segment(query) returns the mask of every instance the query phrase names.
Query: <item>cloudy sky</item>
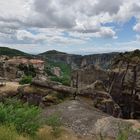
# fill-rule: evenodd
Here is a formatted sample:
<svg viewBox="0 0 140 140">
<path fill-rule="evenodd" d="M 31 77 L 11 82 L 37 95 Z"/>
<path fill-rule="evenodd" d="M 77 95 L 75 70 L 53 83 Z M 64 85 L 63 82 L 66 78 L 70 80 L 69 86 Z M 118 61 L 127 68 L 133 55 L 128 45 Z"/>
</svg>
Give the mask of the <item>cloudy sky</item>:
<svg viewBox="0 0 140 140">
<path fill-rule="evenodd" d="M 18 49 L 26 52 L 33 53 L 38 53 L 54 49 L 61 51 L 72 53 L 86 54 L 93 53 L 98 53 L 107 52 L 132 50 L 136 49 L 140 49 L 140 0 L 0 0 L 0 46 L 6 46 Z"/>
</svg>

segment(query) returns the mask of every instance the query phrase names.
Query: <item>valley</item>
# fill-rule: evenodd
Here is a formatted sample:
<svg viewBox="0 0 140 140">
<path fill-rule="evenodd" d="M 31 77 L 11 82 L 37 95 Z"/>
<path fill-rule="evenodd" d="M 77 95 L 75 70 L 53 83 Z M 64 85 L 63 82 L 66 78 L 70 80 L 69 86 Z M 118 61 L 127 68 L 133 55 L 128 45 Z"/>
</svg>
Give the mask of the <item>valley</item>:
<svg viewBox="0 0 140 140">
<path fill-rule="evenodd" d="M 0 56 L 0 74 L 1 82 L 6 82 L 6 84 L 1 83 L 0 90 L 0 123 L 2 126 L 0 129 L 4 129 L 3 127 L 8 127 L 16 136 L 21 135 L 21 139 L 49 140 L 45 137 L 50 137 L 50 140 L 57 139 L 80 140 L 96 140 L 100 139 L 111 140 L 140 140 L 140 125 L 139 121 L 140 117 L 140 92 L 140 76 L 139 72 L 140 56 L 140 51 L 136 50 L 132 52 L 120 53 L 96 54 L 86 56 L 74 55 L 55 51 L 51 51 L 36 55 L 27 54 L 6 48 L 6 51 L 1 51 Z M 10 126 L 14 127 L 14 133 Z M 22 114 L 23 118 L 19 119 Z M 120 139 L 124 137 L 127 139 Z M 17 118 L 15 120 L 11 118 Z"/>
</svg>

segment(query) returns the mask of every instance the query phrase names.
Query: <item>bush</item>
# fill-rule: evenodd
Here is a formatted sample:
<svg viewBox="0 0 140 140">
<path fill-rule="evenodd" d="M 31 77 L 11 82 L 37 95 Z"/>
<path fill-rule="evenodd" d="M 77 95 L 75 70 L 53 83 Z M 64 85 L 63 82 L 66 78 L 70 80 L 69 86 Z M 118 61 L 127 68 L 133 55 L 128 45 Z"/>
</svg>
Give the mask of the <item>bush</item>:
<svg viewBox="0 0 140 140">
<path fill-rule="evenodd" d="M 5 99 L 7 100 L 3 103 L 0 103 L 0 124 L 7 125 L 11 125 L 12 123 L 15 127 L 18 133 L 25 133 L 27 134 L 34 135 L 40 126 L 39 116 L 40 110 L 38 107 L 32 106 L 27 105 L 29 104 L 24 104 L 20 101 L 16 99 Z"/>
<path fill-rule="evenodd" d="M 59 82 L 63 84 L 63 85 L 70 86 L 70 78 L 68 76 L 60 77 L 52 76 L 51 79 L 53 81 Z"/>
<path fill-rule="evenodd" d="M 33 77 L 37 76 L 36 75 L 36 71 L 33 65 L 30 64 L 29 66 L 21 64 L 19 64 L 18 68 L 22 71 L 23 71 L 25 75 L 30 76 L 31 75 Z"/>
<path fill-rule="evenodd" d="M 117 140 L 128 140 L 130 130 L 129 126 L 128 128 L 126 128 L 122 130 L 119 128 L 119 133 L 116 139 Z"/>
<path fill-rule="evenodd" d="M 60 119 L 58 115 L 56 114 L 52 114 L 54 115 L 49 116 L 46 121 L 47 123 L 47 125 L 52 127 L 52 132 L 55 137 L 59 137 L 61 132 L 60 127 L 62 124 Z"/>
<path fill-rule="evenodd" d="M 32 82 L 32 76 L 24 76 L 20 81 L 19 83 L 23 85 L 24 84 L 31 84 Z"/>
</svg>

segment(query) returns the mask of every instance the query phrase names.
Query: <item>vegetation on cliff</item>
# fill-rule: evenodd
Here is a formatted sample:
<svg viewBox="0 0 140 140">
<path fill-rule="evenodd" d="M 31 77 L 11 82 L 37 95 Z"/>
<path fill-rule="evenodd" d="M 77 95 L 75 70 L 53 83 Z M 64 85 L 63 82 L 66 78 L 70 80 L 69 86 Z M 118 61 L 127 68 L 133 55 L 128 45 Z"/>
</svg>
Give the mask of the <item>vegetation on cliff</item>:
<svg viewBox="0 0 140 140">
<path fill-rule="evenodd" d="M 117 57 L 114 58 L 113 62 L 113 66 L 115 66 L 119 64 L 120 62 L 125 63 L 131 63 L 136 64 L 140 62 L 140 50 L 136 49 L 138 50 L 135 50 L 131 52 L 120 53 Z"/>
<path fill-rule="evenodd" d="M 62 62 L 55 62 L 48 60 L 46 66 L 45 70 L 47 73 L 49 77 L 50 75 L 50 77 L 52 81 L 56 81 L 62 83 L 64 85 L 68 85 L 69 87 L 71 80 L 70 76 L 71 78 L 71 69 L 70 65 L 66 64 Z M 53 76 L 52 69 L 54 67 L 59 67 L 61 70 L 61 75 L 62 76 L 58 77 L 54 75 Z"/>
</svg>

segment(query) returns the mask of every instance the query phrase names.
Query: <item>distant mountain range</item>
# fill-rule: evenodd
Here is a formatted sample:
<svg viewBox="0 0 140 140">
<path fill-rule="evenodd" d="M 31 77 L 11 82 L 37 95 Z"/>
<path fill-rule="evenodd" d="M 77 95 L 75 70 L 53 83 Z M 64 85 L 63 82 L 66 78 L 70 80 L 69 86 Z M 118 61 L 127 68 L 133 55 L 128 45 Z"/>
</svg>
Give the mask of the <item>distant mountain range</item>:
<svg viewBox="0 0 140 140">
<path fill-rule="evenodd" d="M 40 59 L 40 57 L 44 59 L 48 59 L 55 62 L 63 62 L 71 65 L 73 69 L 74 68 L 77 68 L 82 67 L 87 65 L 92 64 L 96 65 L 104 69 L 110 68 L 109 67 L 111 63 L 113 58 L 119 54 L 120 53 L 111 53 L 95 54 L 82 56 L 82 55 L 69 54 L 67 53 L 61 52 L 54 50 L 50 50 L 52 51 L 47 51 L 38 55 L 34 56 L 36 57 L 39 57 Z M 24 56 L 29 57 L 34 55 L 32 55 L 28 54 L 18 50 L 5 47 L 0 47 L 0 55 L 15 56 Z"/>
<path fill-rule="evenodd" d="M 6 47 L 0 47 L 0 55 L 3 55 L 12 56 L 10 57 L 15 56 L 31 56 L 31 55 L 21 51 L 14 49 L 13 49 Z"/>
</svg>

